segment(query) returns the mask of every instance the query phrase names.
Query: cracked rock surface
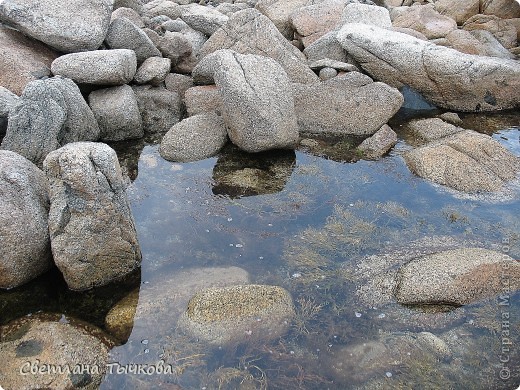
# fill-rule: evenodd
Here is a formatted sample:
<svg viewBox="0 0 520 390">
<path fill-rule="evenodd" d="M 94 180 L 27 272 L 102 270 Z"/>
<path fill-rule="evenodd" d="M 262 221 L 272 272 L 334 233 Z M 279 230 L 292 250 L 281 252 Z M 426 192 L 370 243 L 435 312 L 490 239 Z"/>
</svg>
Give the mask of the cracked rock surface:
<svg viewBox="0 0 520 390">
<path fill-rule="evenodd" d="M 84 290 L 96 286 L 104 285 L 132 271 L 140 265 L 141 255 L 133 219 L 125 191 L 125 186 L 115 151 L 105 144 L 88 142 L 79 142 L 67 145 L 49 154 L 44 163 L 44 169 L 49 179 L 50 187 L 50 196 L 49 229 L 53 256 L 56 264 L 63 274 L 70 290 Z"/>
<path fill-rule="evenodd" d="M 520 87 L 520 62 L 499 58 L 485 57 L 461 53 L 452 49 L 438 46 L 431 42 L 423 41 L 408 35 L 372 26 L 360 24 L 349 24 L 342 28 L 336 37 L 343 47 L 359 64 L 362 68 L 374 78 L 396 87 L 407 85 L 418 91 L 428 100 L 440 107 L 460 111 L 496 111 L 520 107 L 520 96 L 517 91 Z"/>
</svg>

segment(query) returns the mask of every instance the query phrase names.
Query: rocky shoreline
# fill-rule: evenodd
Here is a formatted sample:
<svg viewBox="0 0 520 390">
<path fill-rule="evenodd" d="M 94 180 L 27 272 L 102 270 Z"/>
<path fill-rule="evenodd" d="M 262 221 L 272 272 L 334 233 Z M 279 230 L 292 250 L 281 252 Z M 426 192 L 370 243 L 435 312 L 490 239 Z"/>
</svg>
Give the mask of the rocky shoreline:
<svg viewBox="0 0 520 390">
<path fill-rule="evenodd" d="M 214 170 L 214 194 L 232 198 L 273 193 L 284 187 L 295 165 L 294 149 L 319 150 L 319 138 L 356 139 L 355 145 L 344 141 L 351 160 L 375 161 L 384 157 L 398 143 L 398 134 L 388 125 L 398 112 L 421 100 L 425 106 L 439 109 L 434 117 L 409 119 L 404 125 L 415 138 L 402 157 L 410 172 L 427 181 L 465 194 L 495 193 L 519 178 L 520 159 L 490 136 L 461 126 L 460 113 L 492 113 L 520 109 L 520 4 L 511 0 L 438 0 L 434 1 L 388 0 L 264 0 L 216 1 L 193 3 L 189 0 L 69 0 L 65 6 L 59 1 L 3 0 L 0 4 L 0 199 L 0 289 L 16 289 L 57 266 L 70 290 L 83 291 L 108 285 L 138 271 L 142 258 L 138 232 L 126 191 L 130 179 L 109 144 L 152 136 L 160 140 L 159 155 L 170 163 L 194 162 L 218 155 L 224 148 L 232 152 L 220 157 Z M 283 287 L 252 282 L 245 269 L 230 268 L 193 268 L 184 277 L 189 281 L 175 299 L 155 291 L 156 297 L 165 307 L 137 303 L 144 292 L 132 291 L 106 315 L 105 331 L 47 315 L 16 320 L 0 336 L 0 354 L 10 358 L 11 366 L 0 369 L 0 384 L 12 388 L 35 385 L 11 369 L 24 358 L 48 359 L 58 347 L 44 332 L 48 332 L 70 348 L 53 357 L 61 362 L 106 365 L 109 348 L 142 331 L 133 327 L 134 318 L 157 315 L 157 328 L 174 326 L 182 337 L 229 348 L 248 343 L 272 342 L 288 333 L 301 314 L 290 293 Z M 489 299 L 505 291 L 499 273 L 506 267 L 512 280 L 508 293 L 520 289 L 520 263 L 505 254 L 480 247 L 453 245 L 442 249 L 411 254 L 381 254 L 387 264 L 376 272 L 363 272 L 364 265 L 381 261 L 377 256 L 360 261 L 358 269 L 348 270 L 359 277 L 357 296 L 367 304 L 437 305 L 462 306 Z M 390 364 L 382 356 L 396 344 L 405 345 L 394 357 L 408 364 L 405 354 L 417 344 L 429 347 L 433 355 L 447 360 L 452 353 L 446 342 L 429 332 L 382 336 L 369 346 L 378 364 L 366 366 L 368 372 Z M 103 376 L 57 376 L 56 388 L 97 388 Z M 266 161 L 263 168 L 235 168 L 234 155 L 256 161 L 265 152 L 280 151 L 277 164 Z M 362 356 L 366 346 L 348 345 L 336 355 Z M 329 369 L 341 377 L 346 366 L 332 362 Z M 75 357 L 73 349 L 88 345 L 85 353 Z M 370 374 L 354 379 L 359 384 L 371 381 Z M 171 283 L 184 286 L 180 276 Z"/>
</svg>

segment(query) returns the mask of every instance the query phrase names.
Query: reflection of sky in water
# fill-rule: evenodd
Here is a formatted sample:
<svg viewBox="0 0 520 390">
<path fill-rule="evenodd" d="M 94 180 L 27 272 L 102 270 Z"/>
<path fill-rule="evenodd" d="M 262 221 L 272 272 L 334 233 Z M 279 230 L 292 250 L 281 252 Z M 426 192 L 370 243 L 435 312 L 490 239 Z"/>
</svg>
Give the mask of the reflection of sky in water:
<svg viewBox="0 0 520 390">
<path fill-rule="evenodd" d="M 499 195 L 465 196 L 427 182 L 411 174 L 399 155 L 409 147 L 402 140 L 389 155 L 379 161 L 361 161 L 354 163 L 343 163 L 298 152 L 294 168 L 289 171 L 284 188 L 278 193 L 237 198 L 213 194 L 214 179 L 213 170 L 218 158 L 211 158 L 200 162 L 181 164 L 168 162 L 159 157 L 157 145 L 146 145 L 140 155 L 138 176 L 128 190 L 143 254 L 141 295 L 139 306 L 144 307 L 159 296 L 179 294 L 174 277 L 182 270 L 197 267 L 239 266 L 249 271 L 253 282 L 278 284 L 299 273 L 300 269 L 285 263 L 284 255 L 287 248 L 306 244 L 300 239 L 308 229 L 320 229 L 333 219 L 338 206 L 352 215 L 353 221 L 368 223 L 376 227 L 358 239 L 363 245 L 339 244 L 330 260 L 333 268 L 350 259 L 360 258 L 364 255 L 386 252 L 384 248 L 406 246 L 409 242 L 429 236 L 450 236 L 496 248 L 504 237 L 510 239 L 512 256 L 520 256 L 519 220 L 520 200 L 518 188 L 514 186 Z M 181 309 L 173 298 L 171 304 L 163 300 L 155 320 L 172 321 L 171 327 L 157 326 L 148 318 L 136 318 L 134 332 L 126 344 L 113 350 L 113 358 L 122 362 L 156 361 L 164 352 L 164 344 L 173 343 L 175 316 Z M 519 131 L 515 127 L 493 134 L 494 138 L 516 154 L 520 156 Z M 199 387 L 208 381 L 196 376 L 197 368 L 188 368 L 181 378 L 183 385 Z M 206 358 L 206 366 L 215 368 L 219 363 L 218 353 L 212 352 Z M 368 325 L 362 337 L 376 337 L 375 324 Z M 106 378 L 105 387 L 110 388 L 123 378 Z M 347 311 L 358 315 L 355 306 L 350 306 Z M 384 314 L 374 313 L 375 320 L 384 318 Z M 400 329 L 386 322 L 389 329 Z M 296 300 L 298 293 L 296 288 L 292 293 Z M 302 360 L 301 365 L 313 364 Z M 141 345 L 144 338 L 147 345 Z"/>
</svg>

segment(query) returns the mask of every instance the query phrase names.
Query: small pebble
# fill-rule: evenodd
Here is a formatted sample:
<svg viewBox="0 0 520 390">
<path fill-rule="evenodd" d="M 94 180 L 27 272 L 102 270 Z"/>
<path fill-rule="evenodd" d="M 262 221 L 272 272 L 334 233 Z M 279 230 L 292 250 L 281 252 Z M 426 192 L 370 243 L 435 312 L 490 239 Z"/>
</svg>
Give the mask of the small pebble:
<svg viewBox="0 0 520 390">
<path fill-rule="evenodd" d="M 388 378 L 392 377 L 392 373 L 390 372 L 386 372 L 386 374 L 385 374 Z"/>
<path fill-rule="evenodd" d="M 362 316 L 362 313 L 356 312 L 355 311 L 355 316 L 358 318 Z"/>
</svg>

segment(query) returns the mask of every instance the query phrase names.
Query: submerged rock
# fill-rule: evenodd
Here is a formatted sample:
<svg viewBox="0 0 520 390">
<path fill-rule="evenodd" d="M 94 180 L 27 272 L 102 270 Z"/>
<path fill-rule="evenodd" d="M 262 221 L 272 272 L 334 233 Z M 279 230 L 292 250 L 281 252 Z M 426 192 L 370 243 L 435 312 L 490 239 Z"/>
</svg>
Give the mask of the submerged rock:
<svg viewBox="0 0 520 390">
<path fill-rule="evenodd" d="M 5 389 L 48 388 L 51 383 L 53 388 L 65 389 L 98 389 L 105 374 L 106 366 L 109 362 L 109 349 L 114 346 L 113 341 L 101 330 L 89 324 L 64 316 L 42 313 L 18 319 L 0 328 L 0 353 L 3 358 L 3 363 L 0 367 L 0 380 Z M 30 371 L 35 368 L 41 370 L 36 374 Z M 81 367 L 88 367 L 88 370 L 80 370 Z"/>
<path fill-rule="evenodd" d="M 109 333 L 123 343 L 127 341 L 132 331 L 134 323 L 134 319 L 139 299 L 139 287 L 131 292 L 112 307 L 105 317 L 105 327 L 108 333 Z"/>
<path fill-rule="evenodd" d="M 415 259 L 401 267 L 397 274 L 396 280 L 395 295 L 398 302 L 404 304 L 440 304 L 463 305 L 485 298 L 491 297 L 505 291 L 510 292 L 520 289 L 520 263 L 505 254 L 480 248 L 463 248 L 429 255 Z M 504 278 L 507 278 L 507 284 L 504 284 Z"/>
<path fill-rule="evenodd" d="M 63 274 L 70 289 L 77 290 L 84 290 L 97 286 L 104 285 L 129 273 L 140 266 L 141 256 L 134 223 L 126 195 L 126 189 L 116 154 L 109 146 L 100 143 L 80 142 L 67 145 L 49 154 L 44 162 L 44 169 L 50 181 L 50 200 L 49 227 L 52 251 L 56 264 Z"/>
<path fill-rule="evenodd" d="M 0 288 L 12 288 L 23 284 L 40 275 L 52 266 L 49 235 L 47 223 L 49 207 L 48 188 L 48 183 L 44 173 L 28 160 L 21 156 L 11 151 L 0 150 L 0 191 L 2 195 L 0 199 L 0 246 L 1 250 L 0 263 Z"/>
<path fill-rule="evenodd" d="M 0 148 L 13 151 L 25 157 L 40 167 L 48 153 L 70 142 L 83 141 L 96 141 L 99 137 L 99 127 L 91 110 L 82 96 L 77 86 L 71 80 L 58 76 L 49 79 L 32 81 L 26 88 L 14 108 L 10 111 L 7 132 Z"/>
<path fill-rule="evenodd" d="M 427 145 L 405 153 L 404 158 L 411 171 L 419 176 L 439 184 L 448 186 L 457 190 L 466 192 L 497 191 L 508 181 L 515 179 L 520 171 L 520 158 L 514 155 L 496 141 L 486 135 L 469 130 L 465 130 Z"/>
<path fill-rule="evenodd" d="M 164 136 L 161 142 L 159 151 L 162 157 L 169 161 L 176 161 L 185 162 L 201 160 L 214 155 L 224 146 L 227 141 L 227 131 L 223 120 L 220 116 L 213 112 L 208 112 L 189 117 L 174 125 Z"/>
<path fill-rule="evenodd" d="M 283 190 L 293 171 L 296 164 L 296 156 L 294 151 L 277 151 L 265 152 L 259 155 L 241 152 L 232 146 L 230 148 L 222 152 L 217 161 L 213 170 L 213 179 L 215 183 L 212 190 L 214 194 L 218 194 L 227 195 L 232 197 L 251 196 L 267 194 L 272 194 Z"/>
<path fill-rule="evenodd" d="M 520 96 L 517 92 L 520 86 L 520 62 L 499 58 L 479 56 L 461 53 L 455 50 L 424 41 L 405 34 L 362 24 L 346 24 L 337 35 L 338 40 L 347 52 L 356 59 L 364 70 L 375 79 L 382 81 L 399 88 L 405 85 L 412 87 L 437 106 L 458 111 L 495 111 L 520 107 Z"/>
<path fill-rule="evenodd" d="M 192 336 L 217 345 L 242 342 L 249 339 L 260 340 L 271 340 L 282 335 L 288 330 L 291 321 L 295 314 L 291 296 L 285 289 L 276 286 L 256 285 L 239 285 L 230 287 L 205 289 L 191 298 L 186 311 L 181 317 L 178 325 Z"/>
<path fill-rule="evenodd" d="M 73 52 L 95 50 L 100 47 L 106 35 L 113 6 L 114 0 L 70 0 L 65 4 L 59 1 L 51 0 L 43 0 L 35 2 L 31 0 L 5 0 L 0 3 L 0 21 L 10 25 L 14 27 L 23 33 L 45 43 L 50 46 L 62 52 Z"/>
</svg>

